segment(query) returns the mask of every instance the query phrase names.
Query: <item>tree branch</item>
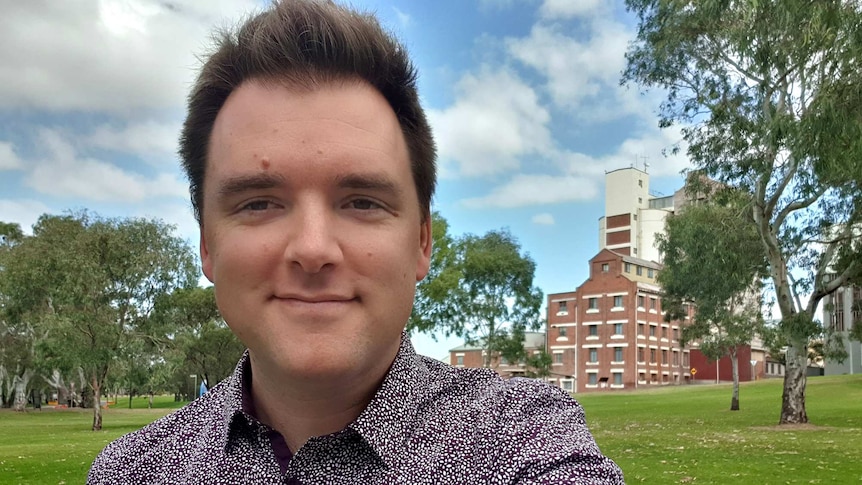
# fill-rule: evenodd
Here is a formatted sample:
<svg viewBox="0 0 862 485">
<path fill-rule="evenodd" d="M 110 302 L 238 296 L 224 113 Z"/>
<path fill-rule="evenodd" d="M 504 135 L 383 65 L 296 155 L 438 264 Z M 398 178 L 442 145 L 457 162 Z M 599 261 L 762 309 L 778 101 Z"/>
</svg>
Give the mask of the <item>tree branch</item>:
<svg viewBox="0 0 862 485">
<path fill-rule="evenodd" d="M 809 207 L 810 205 L 814 203 L 830 188 L 824 185 L 817 190 L 811 197 L 803 200 L 792 202 L 782 209 L 776 217 L 774 224 L 776 228 L 781 226 L 786 218 L 791 212 Z"/>
</svg>

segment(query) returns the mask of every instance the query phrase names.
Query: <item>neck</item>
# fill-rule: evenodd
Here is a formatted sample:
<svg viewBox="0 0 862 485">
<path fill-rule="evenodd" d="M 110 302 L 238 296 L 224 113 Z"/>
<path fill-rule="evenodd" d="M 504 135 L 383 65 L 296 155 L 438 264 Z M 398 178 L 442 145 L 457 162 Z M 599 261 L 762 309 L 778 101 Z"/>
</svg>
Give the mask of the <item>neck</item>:
<svg viewBox="0 0 862 485">
<path fill-rule="evenodd" d="M 368 405 L 382 382 L 391 364 L 391 360 L 381 359 L 386 365 L 360 375 L 351 375 L 345 378 L 333 379 L 325 378 L 298 380 L 256 359 L 251 354 L 252 382 L 251 391 L 256 415 L 260 421 L 278 431 L 284 438 L 293 454 L 310 438 L 334 433 L 340 431 L 357 418 Z"/>
</svg>

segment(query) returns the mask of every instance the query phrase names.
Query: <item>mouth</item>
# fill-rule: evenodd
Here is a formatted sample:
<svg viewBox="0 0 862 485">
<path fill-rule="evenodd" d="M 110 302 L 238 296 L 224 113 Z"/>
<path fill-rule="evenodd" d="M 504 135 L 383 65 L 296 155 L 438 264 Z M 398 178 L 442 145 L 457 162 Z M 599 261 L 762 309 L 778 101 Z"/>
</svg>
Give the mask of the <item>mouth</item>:
<svg viewBox="0 0 862 485">
<path fill-rule="evenodd" d="M 281 301 L 303 305 L 332 304 L 342 304 L 360 300 L 359 297 L 333 294 L 306 295 L 302 294 L 283 294 L 281 295 L 274 295 L 273 298 Z"/>
</svg>

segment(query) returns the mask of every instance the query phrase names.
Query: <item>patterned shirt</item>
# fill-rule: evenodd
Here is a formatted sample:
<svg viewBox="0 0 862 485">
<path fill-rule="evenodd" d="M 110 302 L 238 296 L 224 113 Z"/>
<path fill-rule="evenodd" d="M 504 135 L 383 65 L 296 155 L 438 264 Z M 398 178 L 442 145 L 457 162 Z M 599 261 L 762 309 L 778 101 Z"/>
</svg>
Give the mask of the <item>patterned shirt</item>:
<svg viewBox="0 0 862 485">
<path fill-rule="evenodd" d="M 601 454 L 588 429 L 581 406 L 564 391 L 537 380 L 518 378 L 505 380 L 489 369 L 459 369 L 416 354 L 406 335 L 391 368 L 371 402 L 355 421 L 337 433 L 309 439 L 295 454 L 280 457 L 286 465 L 283 471 L 273 446 L 281 436 L 243 410 L 243 377 L 250 372 L 246 352 L 233 374 L 190 404 L 109 444 L 95 460 L 89 474 L 87 484 L 201 483 L 248 484 L 553 484 L 565 483 L 596 484 L 624 484 L 620 468 Z"/>
</svg>

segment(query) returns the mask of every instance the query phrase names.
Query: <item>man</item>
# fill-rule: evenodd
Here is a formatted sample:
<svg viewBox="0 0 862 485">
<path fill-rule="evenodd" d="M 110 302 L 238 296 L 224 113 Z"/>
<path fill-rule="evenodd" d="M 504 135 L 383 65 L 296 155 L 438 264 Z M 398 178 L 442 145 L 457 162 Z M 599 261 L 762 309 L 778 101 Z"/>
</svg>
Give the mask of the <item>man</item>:
<svg viewBox="0 0 862 485">
<path fill-rule="evenodd" d="M 416 284 L 429 270 L 431 247 L 430 202 L 435 188 L 435 151 L 430 129 L 417 96 L 414 71 L 404 49 L 370 17 L 326 1 L 284 0 L 224 37 L 204 65 L 191 94 L 180 150 L 190 181 L 193 205 L 201 228 L 201 255 L 204 274 L 214 283 L 219 308 L 229 327 L 248 348 L 234 374 L 186 407 L 109 445 L 93 463 L 88 483 L 297 483 L 378 484 L 401 483 L 622 483 L 620 470 L 600 453 L 586 427 L 581 407 L 558 389 L 533 380 L 504 381 L 486 369 L 456 369 L 416 354 L 403 331 L 412 308 Z"/>
</svg>

